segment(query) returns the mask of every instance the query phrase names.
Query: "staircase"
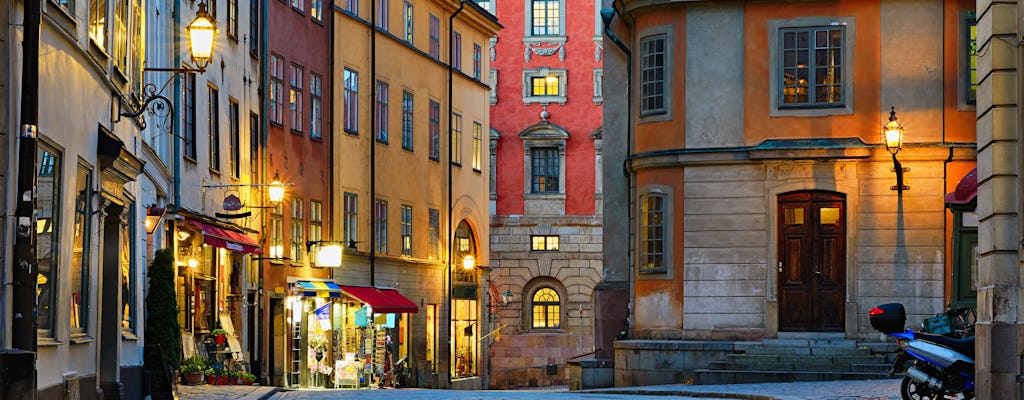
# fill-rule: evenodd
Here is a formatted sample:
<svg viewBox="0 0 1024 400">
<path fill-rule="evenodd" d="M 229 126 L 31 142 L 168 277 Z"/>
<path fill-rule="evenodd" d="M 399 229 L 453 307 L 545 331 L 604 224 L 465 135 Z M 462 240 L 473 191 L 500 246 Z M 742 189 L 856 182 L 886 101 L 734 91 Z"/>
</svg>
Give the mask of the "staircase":
<svg viewBox="0 0 1024 400">
<path fill-rule="evenodd" d="M 859 380 L 889 378 L 890 358 L 885 354 L 891 354 L 895 345 L 883 343 L 859 344 L 853 340 L 849 340 L 842 334 L 802 333 L 779 333 L 778 339 L 767 339 L 761 342 L 735 343 L 736 353 L 727 355 L 724 361 L 712 362 L 708 369 L 694 370 L 697 384 L 720 384 L 807 381 Z"/>
</svg>

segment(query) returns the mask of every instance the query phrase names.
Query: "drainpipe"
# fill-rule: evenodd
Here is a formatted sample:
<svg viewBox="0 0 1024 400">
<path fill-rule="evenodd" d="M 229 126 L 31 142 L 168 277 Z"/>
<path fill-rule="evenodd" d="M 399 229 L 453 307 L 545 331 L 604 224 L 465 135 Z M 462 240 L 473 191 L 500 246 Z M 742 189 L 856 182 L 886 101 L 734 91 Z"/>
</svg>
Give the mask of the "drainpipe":
<svg viewBox="0 0 1024 400">
<path fill-rule="evenodd" d="M 370 80 L 370 136 L 369 140 L 370 150 L 370 202 L 371 208 L 370 235 L 369 242 L 370 246 L 369 259 L 369 282 L 371 287 L 375 287 L 375 282 L 376 226 L 377 218 L 376 211 L 375 152 L 377 136 L 376 127 L 377 123 L 376 110 L 376 101 L 377 96 L 376 91 L 376 34 L 378 21 L 377 18 L 377 0 L 370 0 L 371 6 L 371 29 L 370 54 L 371 58 L 370 63 L 371 67 Z"/>
<path fill-rule="evenodd" d="M 449 328 L 448 337 L 448 385 L 450 389 L 452 381 L 451 366 L 452 358 L 451 349 L 453 332 L 451 331 L 452 311 L 452 252 L 454 240 L 452 235 L 453 231 L 453 205 L 452 198 L 453 192 L 452 188 L 453 178 L 452 158 L 453 154 L 452 122 L 453 118 L 452 110 L 453 96 L 453 55 L 454 45 L 452 40 L 454 19 L 461 13 L 465 5 L 465 0 L 460 0 L 458 9 L 449 17 L 449 45 L 447 70 L 448 74 L 448 127 L 449 131 L 448 138 L 448 161 L 447 169 L 448 191 L 447 195 L 448 217 L 448 227 L 447 270 L 448 274 L 447 295 L 448 299 L 447 318 Z"/>
<path fill-rule="evenodd" d="M 39 50 L 40 42 L 41 0 L 26 0 L 24 4 L 22 76 L 19 147 L 15 219 L 16 223 L 11 271 L 12 287 L 12 319 L 11 326 L 12 348 L 28 352 L 37 352 L 36 322 L 36 295 L 38 271 L 35 221 L 35 171 L 37 147 L 38 117 Z M 32 356 L 31 364 L 18 366 L 18 368 L 31 368 L 35 372 L 37 356 Z M 31 379 L 32 388 L 31 399 L 36 397 L 36 371 Z"/>
<path fill-rule="evenodd" d="M 631 49 L 619 39 L 611 29 L 611 22 L 616 14 L 622 15 L 616 8 L 608 8 L 600 11 L 604 27 L 604 34 L 625 54 L 627 61 L 627 75 L 626 94 L 627 100 L 626 127 L 627 139 L 626 143 L 627 153 L 622 166 L 628 196 L 627 203 L 628 236 L 627 265 L 627 280 L 630 291 L 627 308 L 627 319 L 629 323 L 628 330 L 632 330 L 631 306 L 634 293 L 634 289 L 632 284 L 633 276 L 633 263 L 628 254 L 635 254 L 633 250 L 634 243 L 632 239 L 634 226 L 633 221 L 635 189 L 633 183 L 631 168 L 633 145 L 633 131 L 634 127 L 633 118 L 633 57 Z"/>
</svg>

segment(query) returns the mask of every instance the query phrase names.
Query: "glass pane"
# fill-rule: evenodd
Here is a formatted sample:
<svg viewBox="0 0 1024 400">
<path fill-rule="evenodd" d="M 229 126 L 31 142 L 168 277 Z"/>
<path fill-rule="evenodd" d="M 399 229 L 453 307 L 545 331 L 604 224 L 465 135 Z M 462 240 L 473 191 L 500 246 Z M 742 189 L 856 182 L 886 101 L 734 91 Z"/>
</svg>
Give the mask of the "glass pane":
<svg viewBox="0 0 1024 400">
<path fill-rule="evenodd" d="M 787 225 L 800 225 L 804 224 L 804 209 L 800 208 L 790 208 L 784 210 L 784 223 Z"/>
<path fill-rule="evenodd" d="M 838 222 L 840 215 L 839 208 L 821 208 L 819 212 L 820 212 L 820 225 L 826 225 L 835 224 Z"/>
</svg>

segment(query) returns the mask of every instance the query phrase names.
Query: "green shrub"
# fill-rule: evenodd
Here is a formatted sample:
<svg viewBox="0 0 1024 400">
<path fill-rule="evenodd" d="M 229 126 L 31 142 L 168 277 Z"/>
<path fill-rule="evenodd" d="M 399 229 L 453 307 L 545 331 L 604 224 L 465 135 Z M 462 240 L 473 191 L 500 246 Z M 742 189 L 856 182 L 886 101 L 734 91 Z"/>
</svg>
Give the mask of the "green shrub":
<svg viewBox="0 0 1024 400">
<path fill-rule="evenodd" d="M 153 261 L 148 267 L 149 285 L 149 290 L 145 299 L 146 315 L 144 336 L 147 344 L 158 344 L 170 369 L 177 369 L 181 359 L 181 332 L 177 317 L 178 312 L 176 302 L 174 269 L 173 267 L 174 257 L 171 249 L 161 249 L 156 251 Z"/>
</svg>

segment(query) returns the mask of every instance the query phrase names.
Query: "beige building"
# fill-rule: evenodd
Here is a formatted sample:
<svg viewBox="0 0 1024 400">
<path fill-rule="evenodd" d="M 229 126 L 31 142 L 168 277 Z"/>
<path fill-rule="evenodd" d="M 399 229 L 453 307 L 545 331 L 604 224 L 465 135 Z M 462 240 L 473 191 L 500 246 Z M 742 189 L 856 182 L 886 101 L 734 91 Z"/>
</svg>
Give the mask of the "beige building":
<svg viewBox="0 0 1024 400">
<path fill-rule="evenodd" d="M 432 0 L 377 2 L 388 7 L 373 14 L 369 0 L 336 3 L 334 19 L 333 152 L 332 236 L 356 248 L 346 248 L 342 267 L 335 270 L 334 281 L 341 285 L 368 285 L 395 289 L 418 306 L 417 312 L 401 314 L 391 333 L 396 359 L 405 358 L 413 373 L 406 386 L 454 388 L 485 388 L 488 369 L 485 312 L 489 258 L 487 136 L 489 121 L 486 48 L 490 39 L 501 27 L 495 18 L 471 2 Z M 462 267 L 469 260 L 471 269 Z"/>
</svg>

